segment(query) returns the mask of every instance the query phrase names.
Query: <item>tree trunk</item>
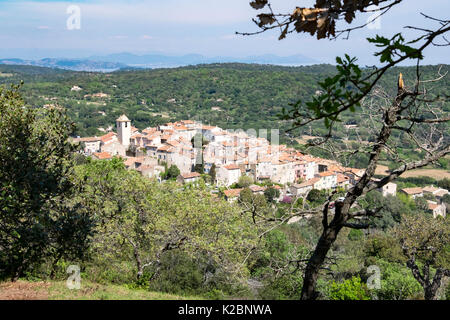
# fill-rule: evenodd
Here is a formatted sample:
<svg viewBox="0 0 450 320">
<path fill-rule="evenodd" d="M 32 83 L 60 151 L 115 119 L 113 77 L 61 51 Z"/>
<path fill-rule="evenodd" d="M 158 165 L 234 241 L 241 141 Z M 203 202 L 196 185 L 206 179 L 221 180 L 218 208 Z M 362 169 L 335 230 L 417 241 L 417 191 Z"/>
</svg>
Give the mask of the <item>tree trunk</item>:
<svg viewBox="0 0 450 320">
<path fill-rule="evenodd" d="M 436 300 L 436 293 L 434 289 L 433 291 L 433 287 L 432 285 L 430 286 L 426 286 L 424 289 L 424 296 L 425 300 Z"/>
<path fill-rule="evenodd" d="M 384 114 L 384 124 L 377 138 L 377 144 L 375 144 L 370 155 L 369 162 L 364 174 L 353 188 L 349 190 L 343 202 L 338 206 L 336 203 L 335 214 L 332 222 L 328 225 L 326 216 L 329 211 L 324 210 L 324 229 L 312 256 L 309 260 L 305 270 L 303 287 L 301 297 L 302 300 L 315 300 L 318 294 L 315 290 L 321 266 L 325 261 L 328 252 L 335 241 L 339 232 L 349 218 L 349 212 L 352 205 L 358 198 L 367 192 L 366 187 L 370 182 L 375 172 L 380 155 L 391 135 L 393 127 L 397 120 L 397 114 L 401 111 L 400 107 L 401 103 L 406 96 L 406 91 L 399 87 L 397 96 L 394 101 L 392 106 Z"/>
<path fill-rule="evenodd" d="M 28 258 L 24 258 L 21 264 L 14 267 L 13 268 L 11 274 L 11 280 L 12 282 L 16 282 L 23 274 L 24 269 L 28 262 Z"/>
<path fill-rule="evenodd" d="M 52 264 L 52 267 L 50 275 L 50 279 L 54 280 L 55 279 L 57 264 L 60 260 L 62 256 L 62 253 L 59 253 L 57 257 L 54 260 Z"/>
<path fill-rule="evenodd" d="M 20 277 L 22 274 L 23 268 L 22 266 L 18 266 L 13 272 L 11 276 L 11 280 L 12 282 L 16 282 Z"/>
<path fill-rule="evenodd" d="M 425 300 L 436 300 L 437 298 L 437 293 L 442 284 L 442 280 L 445 275 L 446 271 L 440 268 L 438 268 L 432 281 L 424 287 L 425 295 L 424 293 Z"/>
<path fill-rule="evenodd" d="M 143 275 L 143 267 L 141 259 L 137 248 L 135 246 L 134 249 L 134 256 L 136 261 L 137 273 L 137 280 L 139 280 Z"/>
<path fill-rule="evenodd" d="M 334 227 L 324 231 L 321 236 L 316 247 L 314 252 L 309 261 L 305 271 L 304 281 L 302 289 L 301 298 L 303 300 L 313 300 L 317 298 L 317 293 L 315 290 L 321 266 L 322 266 L 326 258 L 327 254 L 337 237 L 340 227 Z"/>
</svg>

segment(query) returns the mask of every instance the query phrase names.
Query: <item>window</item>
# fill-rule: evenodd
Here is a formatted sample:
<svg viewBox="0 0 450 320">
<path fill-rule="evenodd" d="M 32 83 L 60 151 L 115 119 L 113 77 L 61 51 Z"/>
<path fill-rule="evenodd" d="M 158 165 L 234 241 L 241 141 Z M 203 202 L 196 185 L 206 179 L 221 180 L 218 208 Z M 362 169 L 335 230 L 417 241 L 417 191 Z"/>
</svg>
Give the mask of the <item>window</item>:
<svg viewBox="0 0 450 320">
<path fill-rule="evenodd" d="M 125 128 L 127 128 L 127 124 L 129 123 L 125 122 Z"/>
</svg>

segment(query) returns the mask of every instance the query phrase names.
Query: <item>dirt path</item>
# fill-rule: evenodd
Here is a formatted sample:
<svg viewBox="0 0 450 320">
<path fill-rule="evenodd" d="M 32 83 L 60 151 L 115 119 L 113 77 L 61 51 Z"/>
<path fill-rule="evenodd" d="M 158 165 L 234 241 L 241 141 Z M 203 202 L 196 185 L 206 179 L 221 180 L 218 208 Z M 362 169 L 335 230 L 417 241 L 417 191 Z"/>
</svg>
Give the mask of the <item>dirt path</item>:
<svg viewBox="0 0 450 320">
<path fill-rule="evenodd" d="M 28 282 L 19 281 L 15 282 L 10 282 L 0 283 L 0 300 L 44 300 L 48 299 L 48 290 L 49 284 L 44 282 Z"/>
</svg>

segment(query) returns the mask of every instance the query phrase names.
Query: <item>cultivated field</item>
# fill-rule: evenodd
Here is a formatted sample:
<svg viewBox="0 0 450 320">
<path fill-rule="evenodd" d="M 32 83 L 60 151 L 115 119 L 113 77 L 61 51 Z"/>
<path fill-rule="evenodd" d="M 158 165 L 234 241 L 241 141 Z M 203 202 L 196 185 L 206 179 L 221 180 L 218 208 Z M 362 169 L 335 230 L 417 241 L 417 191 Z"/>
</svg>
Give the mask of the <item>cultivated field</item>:
<svg viewBox="0 0 450 320">
<path fill-rule="evenodd" d="M 450 171 L 445 170 L 441 169 L 417 169 L 415 170 L 409 171 L 401 175 L 402 178 L 415 177 L 427 176 L 437 180 L 441 180 L 445 178 L 450 179 Z M 381 175 L 387 175 L 388 166 L 379 165 L 376 170 L 376 174 Z"/>
</svg>

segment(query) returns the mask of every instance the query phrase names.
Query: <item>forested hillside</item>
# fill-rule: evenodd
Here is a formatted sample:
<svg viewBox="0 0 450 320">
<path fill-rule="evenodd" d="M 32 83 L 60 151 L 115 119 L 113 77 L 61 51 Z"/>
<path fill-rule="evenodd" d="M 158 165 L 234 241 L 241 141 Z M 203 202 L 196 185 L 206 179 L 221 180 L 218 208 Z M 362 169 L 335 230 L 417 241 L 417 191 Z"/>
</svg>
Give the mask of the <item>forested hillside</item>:
<svg viewBox="0 0 450 320">
<path fill-rule="evenodd" d="M 73 72 L 53 69 L 25 66 L 12 66 L 0 65 L 0 83 L 4 84 L 24 82 L 23 95 L 27 103 L 38 106 L 56 103 L 69 109 L 69 114 L 77 124 L 77 134 L 81 136 L 99 134 L 98 128 L 106 128 L 114 124 L 117 117 L 125 112 L 136 127 L 140 128 L 182 119 L 195 119 L 226 128 L 258 129 L 265 128 L 289 129 L 289 124 L 281 122 L 277 116 L 282 110 L 299 99 L 306 102 L 320 89 L 316 83 L 336 71 L 332 65 L 320 65 L 297 67 L 286 67 L 263 65 L 233 64 L 212 64 L 170 69 L 121 71 L 110 73 Z M 381 86 L 388 91 L 396 88 L 396 77 L 402 71 L 407 86 L 414 86 L 411 79 L 415 79 L 415 67 L 403 67 L 394 69 L 382 79 Z M 432 79 L 438 77 L 439 67 L 441 73 L 448 72 L 449 65 L 442 66 L 427 66 L 422 69 L 422 79 Z M 429 82 L 428 89 L 435 94 L 445 94 L 450 85 L 448 76 L 437 83 Z M 318 134 L 324 134 L 321 124 L 317 123 L 312 128 L 306 127 L 296 135 L 310 134 L 312 129 Z M 353 124 L 358 123 L 353 114 L 344 117 L 344 123 Z M 88 96 L 100 92 L 107 94 L 109 97 L 99 98 Z M 80 86 L 82 91 L 70 91 L 73 86 Z M 450 109 L 449 105 L 442 105 L 446 110 Z"/>
</svg>

